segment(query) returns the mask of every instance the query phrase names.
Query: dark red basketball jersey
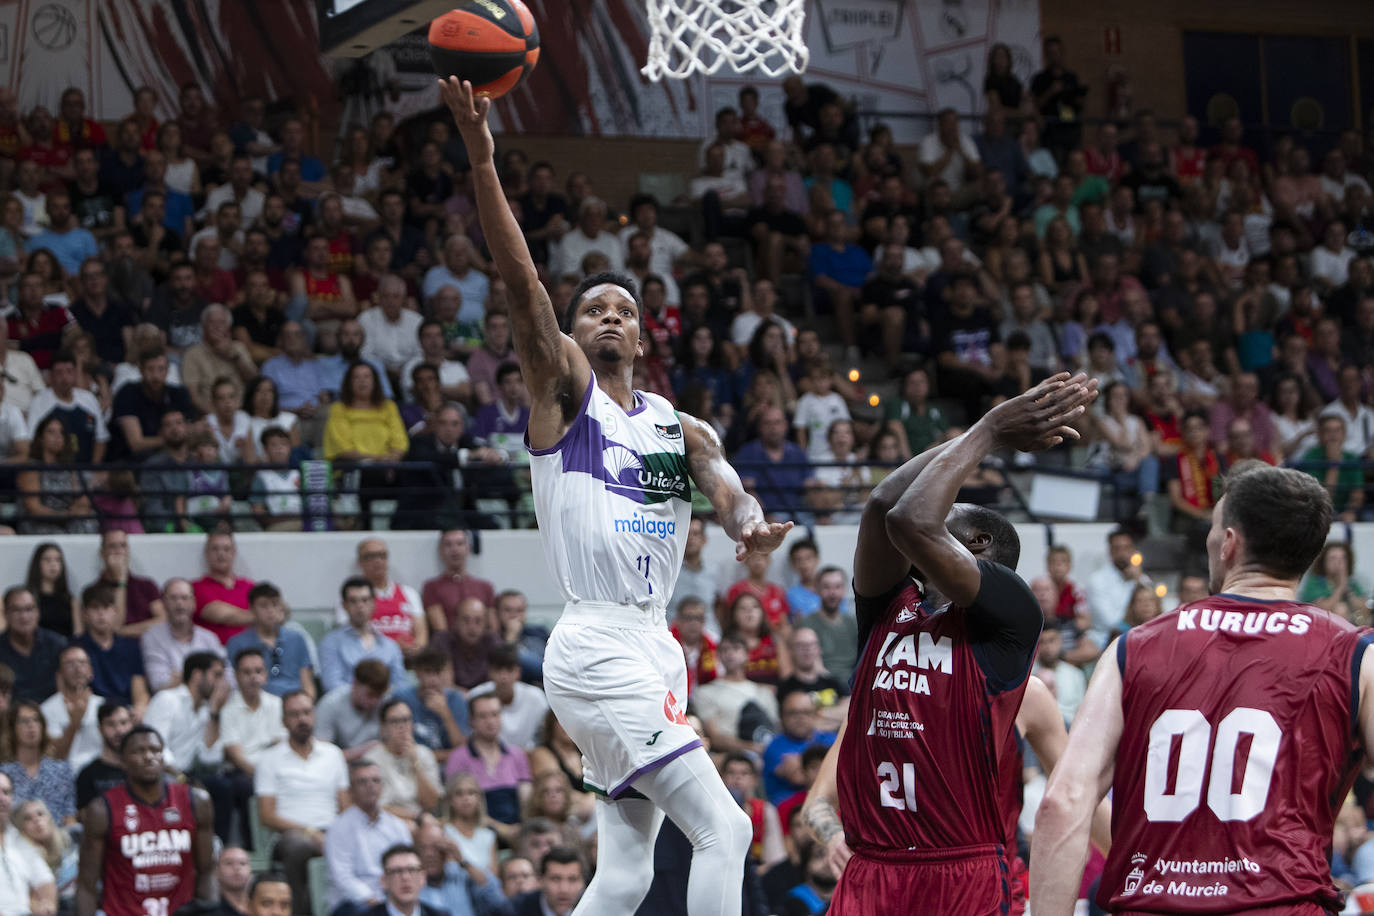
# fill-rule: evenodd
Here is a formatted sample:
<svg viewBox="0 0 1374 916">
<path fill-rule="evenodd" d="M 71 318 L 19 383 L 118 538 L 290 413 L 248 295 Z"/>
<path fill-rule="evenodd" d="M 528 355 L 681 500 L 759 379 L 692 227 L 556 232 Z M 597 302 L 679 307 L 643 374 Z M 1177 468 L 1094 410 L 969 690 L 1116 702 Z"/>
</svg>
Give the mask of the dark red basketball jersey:
<svg viewBox="0 0 1374 916">
<path fill-rule="evenodd" d="M 1363 752 L 1355 730 L 1361 657 L 1374 635 L 1314 606 L 1219 595 L 1183 607 L 1130 631 L 1118 644 L 1116 663 L 1122 675 L 1122 730 L 1113 785 L 1113 844 L 1100 885 L 1099 902 L 1109 910 L 1187 913 L 1227 913 L 1279 905 L 1341 908 L 1328 863 L 1336 813 L 1353 782 Z"/>
<path fill-rule="evenodd" d="M 169 916 L 194 897 L 195 872 L 192 842 L 196 826 L 190 786 L 168 780 L 164 785 L 163 799 L 156 805 L 150 806 L 133 796 L 126 784 L 120 784 L 104 793 L 110 817 L 105 850 L 101 907 L 107 916 Z"/>
<path fill-rule="evenodd" d="M 965 612 L 958 608 L 931 609 L 924 604 L 916 584 L 910 583 L 892 596 L 871 630 L 855 674 L 847 728 L 838 763 L 837 778 L 841 817 L 851 847 L 887 850 L 955 850 L 967 847 L 1015 847 L 1014 818 L 1008 818 L 1009 787 L 1021 781 L 1015 720 L 1026 685 L 1031 649 L 1026 649 L 1025 670 L 1013 684 L 993 684 L 978 661 L 976 645 L 967 631 Z M 981 563 L 985 592 L 1007 601 L 1028 602 L 1029 613 L 1039 616 L 1027 586 L 1008 568 Z"/>
</svg>

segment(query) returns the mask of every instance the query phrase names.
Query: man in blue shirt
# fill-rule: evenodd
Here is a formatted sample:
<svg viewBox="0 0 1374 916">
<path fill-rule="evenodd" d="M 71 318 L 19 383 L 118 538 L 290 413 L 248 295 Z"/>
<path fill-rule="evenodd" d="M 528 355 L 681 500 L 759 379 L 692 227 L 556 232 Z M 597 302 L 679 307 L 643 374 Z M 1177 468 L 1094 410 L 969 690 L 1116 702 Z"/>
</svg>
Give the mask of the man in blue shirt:
<svg viewBox="0 0 1374 916">
<path fill-rule="evenodd" d="M 394 690 L 393 696 L 401 700 L 410 708 L 413 718 L 413 732 L 416 743 L 432 749 L 438 761 L 443 765 L 450 750 L 466 741 L 468 730 L 468 711 L 465 697 L 454 685 L 453 667 L 448 653 L 440 646 L 427 646 L 413 659 L 414 671 L 418 684 Z"/>
<path fill-rule="evenodd" d="M 776 806 L 805 787 L 802 752 L 812 745 L 828 747 L 835 741 L 835 733 L 816 730 L 816 704 L 811 694 L 805 691 L 794 691 L 781 700 L 781 720 L 782 730 L 766 747 L 763 758 L 766 796 L 769 802 Z"/>
<path fill-rule="evenodd" d="M 146 197 L 155 191 L 163 196 L 164 209 L 162 222 L 163 226 L 184 238 L 188 234 L 195 207 L 189 194 L 169 188 L 165 181 L 167 162 L 161 151 L 151 150 L 144 155 L 145 179 L 143 187 L 130 192 L 126 197 L 127 216 L 131 220 L 141 212 Z"/>
<path fill-rule="evenodd" d="M 380 380 L 383 396 L 388 399 L 393 398 L 393 392 L 386 371 L 379 362 L 362 356 L 360 352 L 366 340 L 365 332 L 357 320 L 349 318 L 340 323 L 337 335 L 339 349 L 337 353 L 317 357 L 317 363 L 325 389 L 333 398 L 337 398 L 348 367 L 354 362 L 364 362 L 372 367 Z"/>
<path fill-rule="evenodd" d="M 302 182 L 306 184 L 316 184 L 324 181 L 328 175 L 327 168 L 321 160 L 306 153 L 304 147 L 305 132 L 302 123 L 298 120 L 293 118 L 286 121 L 281 128 L 281 150 L 268 156 L 267 167 L 269 176 L 274 176 L 280 171 L 283 160 L 294 160 L 299 162 Z"/>
<path fill-rule="evenodd" d="M 326 692 L 352 682 L 354 668 L 358 662 L 366 658 L 378 659 L 388 666 L 391 674 L 391 684 L 395 686 L 410 684 L 399 645 L 378 631 L 371 622 L 375 606 L 375 590 L 367 579 L 357 576 L 346 579 L 341 588 L 341 600 L 349 622 L 326 635 L 319 644 L 320 668 L 321 681 Z"/>
<path fill-rule="evenodd" d="M 304 328 L 298 322 L 286 321 L 279 335 L 280 354 L 269 359 L 262 365 L 262 374 L 275 383 L 277 389 L 279 408 L 296 414 L 303 420 L 311 420 L 326 400 L 327 387 L 315 357 L 311 354 Z"/>
<path fill-rule="evenodd" d="M 131 706 L 136 718 L 141 719 L 150 697 L 144 672 L 141 648 L 138 640 L 116 635 L 116 607 L 114 589 L 107 584 L 94 584 L 82 590 L 81 601 L 85 632 L 72 638 L 70 644 L 85 649 L 90 659 L 93 673 L 91 687 L 94 692 L 108 701 Z"/>
<path fill-rule="evenodd" d="M 268 670 L 268 680 L 264 689 L 275 696 L 283 696 L 291 690 L 302 690 L 313 696 L 315 692 L 314 680 L 309 651 L 303 635 L 295 630 L 282 630 L 282 624 L 285 619 L 285 609 L 280 590 L 268 582 L 258 582 L 248 593 L 249 609 L 254 618 L 254 624 L 231 638 L 225 647 L 228 658 L 235 658 L 242 649 L 253 648 L 261 651 Z"/>
<path fill-rule="evenodd" d="M 818 302 L 829 302 L 833 307 L 840 333 L 846 348 L 846 358 L 852 362 L 858 357 L 854 321 L 854 309 L 859 291 L 873 267 L 871 257 L 860 247 L 848 241 L 848 226 L 844 210 L 832 209 L 826 217 L 826 236 L 823 242 L 812 247 L 810 254 L 810 272 Z"/>
<path fill-rule="evenodd" d="M 457 844 L 445 834 L 440 822 L 431 815 L 423 815 L 416 833 L 415 844 L 426 873 L 425 882 L 419 893 L 419 901 L 454 916 L 484 916 L 504 911 L 507 902 L 501 890 L 500 882 L 490 871 L 490 863 L 465 860 Z"/>
<path fill-rule="evenodd" d="M 739 449 L 732 464 L 737 468 L 747 491 L 756 495 L 766 515 L 770 517 L 792 518 L 805 514 L 805 491 L 820 484 L 803 449 L 797 444 L 786 439 L 787 419 L 781 408 L 767 408 L 761 414 L 758 421 L 759 439 L 747 443 Z"/>
<path fill-rule="evenodd" d="M 46 205 L 51 227 L 29 239 L 24 248 L 29 253 L 43 248 L 50 251 L 69 275 L 78 273 L 83 262 L 88 258 L 99 258 L 100 248 L 91 232 L 79 226 L 74 219 L 69 193 L 65 191 L 55 191 L 47 194 Z"/>
</svg>

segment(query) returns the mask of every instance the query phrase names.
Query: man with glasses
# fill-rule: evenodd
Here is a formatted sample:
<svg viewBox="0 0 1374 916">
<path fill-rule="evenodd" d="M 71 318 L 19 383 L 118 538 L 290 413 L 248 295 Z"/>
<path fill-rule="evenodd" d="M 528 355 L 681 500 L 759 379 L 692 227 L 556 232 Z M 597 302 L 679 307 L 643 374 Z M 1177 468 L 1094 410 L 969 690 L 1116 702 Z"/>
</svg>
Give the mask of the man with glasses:
<svg viewBox="0 0 1374 916">
<path fill-rule="evenodd" d="M 405 822 L 381 807 L 384 784 L 382 771 L 372 761 L 360 760 L 350 765 L 349 784 L 353 805 L 342 812 L 329 827 L 324 840 L 324 853 L 329 870 L 330 883 L 329 911 L 335 916 L 358 916 L 383 901 L 384 865 L 383 853 L 399 844 L 410 844 L 411 832 Z M 413 879 L 415 896 L 424 882 L 422 872 Z M 419 860 L 417 855 L 414 862 L 418 869 Z"/>
<path fill-rule="evenodd" d="M 373 624 L 381 634 L 395 641 L 408 654 L 416 653 L 428 643 L 428 629 L 425 612 L 420 595 L 413 587 L 393 581 L 390 574 L 388 546 L 385 542 L 376 538 L 368 538 L 359 543 L 357 549 L 358 566 L 363 576 L 373 587 L 374 597 Z"/>
<path fill-rule="evenodd" d="M 388 848 L 382 855 L 383 874 L 382 885 L 386 901 L 378 903 L 369 910 L 362 911 L 365 916 L 444 916 L 445 911 L 434 908 L 420 901 L 420 891 L 426 886 L 426 873 L 417 850 L 407 842 Z"/>
<path fill-rule="evenodd" d="M 97 258 L 89 258 L 82 262 L 78 277 L 79 296 L 68 309 L 79 326 L 93 336 L 95 351 L 102 361 L 114 366 L 124 362 L 127 351 L 132 342 L 133 328 L 137 321 L 135 313 L 126 302 L 109 294 L 109 281 L 105 264 Z"/>
<path fill-rule="evenodd" d="M 424 811 L 432 811 L 439 805 L 442 781 L 434 752 L 414 739 L 414 717 L 408 704 L 401 698 L 393 697 L 382 704 L 380 716 L 381 720 L 380 744 L 372 748 L 362 759 L 377 766 L 383 781 L 381 803 L 385 810 L 414 824 Z"/>
<path fill-rule="evenodd" d="M 39 610 L 35 596 L 26 587 L 16 586 L 4 591 L 3 606 L 6 629 L 0 636 L 0 662 L 10 667 L 15 675 L 12 696 L 13 701 L 28 700 L 39 703 L 56 692 L 56 673 L 59 657 L 66 643 L 58 634 L 38 627 Z"/>
<path fill-rule="evenodd" d="M 782 732 L 769 743 L 763 755 L 765 790 L 770 803 L 777 805 L 806 786 L 801 752 L 814 745 L 828 748 L 835 741 L 835 733 L 817 730 L 816 702 L 808 692 L 795 692 L 783 698 L 781 704 Z"/>
<path fill-rule="evenodd" d="M 249 608 L 255 624 L 230 639 L 225 647 L 228 658 L 237 658 L 241 651 L 251 648 L 258 649 L 267 668 L 266 692 L 279 697 L 292 690 L 299 689 L 314 697 L 316 690 L 309 650 L 303 635 L 295 630 L 283 628 L 286 610 L 280 590 L 269 582 L 259 582 L 251 588 L 248 595 Z"/>
<path fill-rule="evenodd" d="M 157 691 L 177 686 L 181 683 L 182 666 L 186 658 L 197 652 L 210 652 L 224 656 L 224 647 L 212 631 L 194 624 L 195 598 L 191 582 L 182 578 L 168 579 L 157 605 L 165 608 L 166 619 L 149 620 L 150 625 L 139 638 L 144 661 L 145 673 L 150 689 Z M 108 547 L 111 559 L 122 555 L 123 568 L 132 588 L 135 579 L 152 585 L 154 596 L 158 591 L 151 581 L 128 575 L 127 570 L 128 554 L 127 533 L 120 531 L 108 531 L 102 537 L 102 556 L 106 556 Z M 109 581 L 103 572 L 101 581 Z M 132 598 L 133 593 L 130 589 L 127 593 Z"/>
</svg>

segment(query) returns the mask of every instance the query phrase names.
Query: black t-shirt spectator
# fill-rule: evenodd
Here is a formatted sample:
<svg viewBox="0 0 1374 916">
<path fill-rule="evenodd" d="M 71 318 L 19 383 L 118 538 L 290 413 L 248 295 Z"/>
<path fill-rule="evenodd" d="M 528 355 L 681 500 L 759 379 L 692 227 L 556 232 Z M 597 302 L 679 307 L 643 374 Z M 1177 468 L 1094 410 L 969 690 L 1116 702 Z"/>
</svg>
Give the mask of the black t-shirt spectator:
<svg viewBox="0 0 1374 916">
<path fill-rule="evenodd" d="M 746 222 L 751 228 L 756 225 L 762 223 L 771 231 L 778 232 L 785 236 L 805 236 L 808 231 L 805 221 L 802 216 L 790 210 L 784 209 L 775 211 L 763 206 L 750 208 L 747 213 Z"/>
<path fill-rule="evenodd" d="M 99 178 L 101 184 L 110 184 L 122 197 L 144 186 L 146 178 L 146 168 L 143 156 L 137 156 L 132 164 L 126 163 L 113 149 L 107 149 L 101 160 Z"/>
<path fill-rule="evenodd" d="M 408 174 L 406 180 L 406 193 L 409 198 L 418 198 L 422 203 L 431 204 L 440 204 L 452 196 L 453 190 L 452 180 L 446 173 L 442 172 L 433 177 L 428 176 L 422 169 L 415 169 Z"/>
<path fill-rule="evenodd" d="M 1132 189 L 1135 194 L 1137 207 L 1141 209 L 1150 201 L 1157 200 L 1167 205 L 1170 202 L 1180 200 L 1182 196 L 1182 191 L 1177 181 L 1166 172 L 1161 171 L 1158 175 L 1147 177 L 1143 171 L 1134 171 L 1122 180 L 1122 184 Z"/>
<path fill-rule="evenodd" d="M 126 459 L 134 456 L 124 436 L 120 419 L 129 416 L 136 418 L 143 436 L 152 437 L 159 435 L 163 415 L 172 410 L 179 410 L 189 421 L 199 419 L 199 413 L 195 408 L 186 389 L 179 386 L 165 385 L 159 398 L 150 397 L 141 383 L 129 382 L 120 388 L 114 398 L 110 436 L 109 460 Z"/>
<path fill-rule="evenodd" d="M 109 764 L 97 757 L 79 772 L 75 781 L 76 797 L 76 806 L 79 811 L 92 801 L 100 797 L 108 790 L 123 783 L 125 774 L 122 768 Z"/>
<path fill-rule="evenodd" d="M 361 249 L 365 252 L 372 239 L 380 235 L 387 237 L 392 242 L 393 254 L 390 266 L 393 271 L 400 271 L 414 262 L 420 251 L 426 247 L 426 240 L 423 231 L 408 223 L 403 223 L 399 238 L 394 237 L 383 229 L 379 229 L 368 236 Z"/>
<path fill-rule="evenodd" d="M 267 268 L 272 271 L 285 271 L 301 263 L 301 257 L 302 245 L 300 237 L 289 232 L 285 232 L 276 239 L 270 239 L 267 260 Z"/>
<path fill-rule="evenodd" d="M 830 102 L 840 103 L 841 99 L 837 93 L 824 84 L 814 83 L 806 86 L 806 99 L 796 103 L 790 100 L 785 101 L 785 115 L 790 127 L 796 130 L 803 126 L 815 130 L 819 125 L 819 109 Z"/>
<path fill-rule="evenodd" d="M 985 76 L 983 87 L 984 96 L 990 92 L 996 93 L 1000 104 L 1003 108 L 1015 110 L 1020 107 L 1024 90 L 1022 85 L 1013 73 L 996 75 L 989 72 Z"/>
<path fill-rule="evenodd" d="M 133 326 L 137 321 L 134 310 L 123 300 L 107 295 L 105 309 L 97 316 L 85 299 L 78 299 L 68 308 L 79 326 L 94 337 L 96 353 L 102 361 L 111 365 L 116 365 L 124 361 L 125 355 L 124 328 Z"/>
<path fill-rule="evenodd" d="M 950 313 L 933 323 L 932 334 L 936 354 L 952 352 L 959 361 L 987 365 L 990 360 L 990 346 L 1001 341 L 996 320 L 986 308 L 975 308 L 971 314 L 962 318 Z"/>
<path fill-rule="evenodd" d="M 15 650 L 8 633 L 0 634 L 0 663 L 6 664 L 13 670 L 15 677 L 12 694 L 13 701 L 26 700 L 41 702 L 56 693 L 56 672 L 59 655 L 67 645 L 67 641 L 52 631 L 36 628 L 33 649 L 27 656 Z"/>
<path fill-rule="evenodd" d="M 906 311 L 910 319 L 923 314 L 919 289 L 910 277 L 902 275 L 894 279 L 876 273 L 866 281 L 860 290 L 860 304 L 865 305 L 875 305 L 882 309 L 893 306 L 900 307 Z"/>
<path fill-rule="evenodd" d="M 166 333 L 168 346 L 183 350 L 201 342 L 200 325 L 202 313 L 209 303 L 202 297 L 196 296 L 190 308 L 179 308 L 174 304 L 168 291 L 164 288 L 157 291 L 145 315 L 145 320 L 157 326 Z"/>
<path fill-rule="evenodd" d="M 253 343 L 268 347 L 276 347 L 279 336 L 286 319 L 283 311 L 274 307 L 268 307 L 264 320 L 259 320 L 246 303 L 233 309 L 232 314 L 233 326 L 245 328 Z"/>
<path fill-rule="evenodd" d="M 567 216 L 568 207 L 566 197 L 557 193 L 551 193 L 547 195 L 542 206 L 535 203 L 532 193 L 528 192 L 518 198 L 520 209 L 522 230 L 526 233 L 538 231 L 546 227 L 555 216 Z M 547 239 L 526 239 L 532 256 L 536 263 L 547 263 L 549 251 L 549 243 Z"/>
<path fill-rule="evenodd" d="M 871 219 L 882 218 L 888 221 L 897 216 L 906 216 L 909 226 L 920 226 L 920 219 L 916 208 L 904 205 L 892 206 L 881 200 L 872 200 L 864 206 L 859 223 L 864 233 L 859 244 L 866 250 L 871 252 L 885 240 L 868 234 L 867 224 Z"/>
<path fill-rule="evenodd" d="M 73 212 L 82 227 L 91 231 L 106 229 L 114 226 L 115 209 L 123 204 L 124 196 L 118 187 L 107 181 L 99 181 L 96 190 L 90 194 L 80 190 L 77 182 L 73 181 L 67 185 Z"/>
<path fill-rule="evenodd" d="M 1061 121 L 1076 120 L 1081 111 L 1083 94 L 1080 90 L 1080 83 L 1075 73 L 1065 70 L 1057 74 L 1043 69 L 1032 77 L 1031 88 L 1032 95 L 1038 98 L 1049 89 L 1056 79 L 1060 82 L 1060 89 L 1046 98 L 1039 108 L 1040 114 L 1052 120 Z"/>
<path fill-rule="evenodd" d="M 785 697 L 794 692 L 804 692 L 818 698 L 818 706 L 825 709 L 839 699 L 850 695 L 850 690 L 846 682 L 831 674 L 827 673 L 810 682 L 804 682 L 795 674 L 779 682 L 777 689 L 777 695 L 780 703 Z M 830 698 L 830 702 L 823 701 Z"/>
<path fill-rule="evenodd" d="M 176 230 L 166 229 L 159 242 L 156 253 L 167 256 L 174 261 L 182 252 L 184 247 L 182 237 Z M 128 228 L 136 246 L 141 249 L 148 247 L 150 238 L 146 227 L 141 223 L 134 223 Z"/>
</svg>

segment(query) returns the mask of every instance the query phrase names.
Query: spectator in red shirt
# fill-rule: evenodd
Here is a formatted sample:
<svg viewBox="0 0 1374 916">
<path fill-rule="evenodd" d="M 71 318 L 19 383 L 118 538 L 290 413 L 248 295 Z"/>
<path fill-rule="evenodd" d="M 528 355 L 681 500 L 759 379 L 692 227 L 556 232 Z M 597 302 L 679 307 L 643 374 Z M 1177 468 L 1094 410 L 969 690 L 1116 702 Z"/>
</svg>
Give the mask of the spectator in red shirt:
<svg viewBox="0 0 1374 916">
<path fill-rule="evenodd" d="M 1072 620 L 1088 615 L 1088 605 L 1086 595 L 1076 582 L 1069 579 L 1072 568 L 1072 554 L 1068 547 L 1061 545 L 1054 545 L 1049 549 L 1047 559 L 1047 572 L 1051 582 L 1056 590 L 1056 616 L 1061 620 Z"/>
<path fill-rule="evenodd" d="M 734 637 L 743 641 L 748 651 L 745 675 L 749 681 L 772 685 L 791 676 L 793 669 L 790 652 L 780 632 L 771 627 L 758 597 L 749 591 L 737 595 L 730 603 L 722 621 L 723 638 Z"/>
<path fill-rule="evenodd" d="M 717 643 L 704 631 L 707 609 L 704 601 L 694 595 L 681 600 L 670 631 L 683 648 L 687 670 L 689 698 L 698 686 L 714 680 L 717 675 Z"/>
<path fill-rule="evenodd" d="M 1244 128 L 1241 119 L 1236 116 L 1230 116 L 1224 123 L 1222 130 L 1222 141 L 1211 149 L 1211 155 L 1220 159 L 1224 165 L 1225 172 L 1229 174 L 1232 163 L 1240 159 L 1247 164 L 1251 176 L 1260 175 L 1258 158 L 1255 151 L 1243 145 Z"/>
<path fill-rule="evenodd" d="M 748 577 L 733 584 L 726 593 L 725 604 L 732 605 L 741 594 L 751 594 L 759 601 L 771 627 L 790 629 L 790 611 L 784 588 L 768 579 L 770 556 L 765 554 L 752 553 L 744 560 Z"/>
<path fill-rule="evenodd" d="M 193 255 L 193 265 L 195 269 L 195 293 L 208 302 L 230 306 L 237 297 L 237 286 L 232 272 L 219 268 L 219 261 L 222 244 L 216 235 L 205 235 L 198 240 Z"/>
<path fill-rule="evenodd" d="M 444 572 L 422 584 L 421 598 L 431 633 L 452 629 L 456 619 L 459 605 L 464 599 L 477 598 L 487 609 L 495 606 L 495 590 L 490 581 L 468 574 L 466 570 L 471 550 L 471 537 L 467 529 L 456 528 L 443 531 L 437 547 Z"/>
<path fill-rule="evenodd" d="M 68 146 L 61 146 L 54 143 L 55 122 L 51 113 L 44 106 L 36 106 L 31 113 L 28 124 L 29 142 L 18 154 L 21 161 L 31 161 L 48 171 L 48 177 L 69 181 L 75 179 L 75 173 L 70 163 L 73 150 Z"/>
<path fill-rule="evenodd" d="M 1084 151 L 1088 173 L 1106 178 L 1114 183 L 1121 178 L 1124 170 L 1123 161 L 1117 149 L 1118 143 L 1118 132 L 1115 124 L 1108 122 L 1098 128 L 1096 146 L 1085 147 Z"/>
<path fill-rule="evenodd" d="M 1276 465 L 1277 461 L 1271 451 L 1257 448 L 1251 420 L 1245 417 L 1237 417 L 1232 419 L 1228 425 L 1224 455 L 1224 464 L 1229 468 L 1241 461 L 1251 459 L 1259 460 L 1271 465 Z"/>
<path fill-rule="evenodd" d="M 53 140 L 55 146 L 65 147 L 71 152 L 83 148 L 97 148 L 105 146 L 107 142 L 105 130 L 99 122 L 86 117 L 86 103 L 84 94 L 79 88 L 71 87 L 62 92 L 59 111 L 59 117 L 54 127 Z"/>
<path fill-rule="evenodd" d="M 254 618 L 249 609 L 248 594 L 254 584 L 252 580 L 236 577 L 233 569 L 236 556 L 236 545 L 231 533 L 217 532 L 207 535 L 204 552 L 207 571 L 206 575 L 192 583 L 196 604 L 194 622 L 212 632 L 224 643 L 253 624 Z"/>
<path fill-rule="evenodd" d="M 759 101 L 758 91 L 752 86 L 741 87 L 738 95 L 739 111 L 739 128 L 738 139 L 746 144 L 754 155 L 756 160 L 761 160 L 764 151 L 776 134 L 774 127 L 758 113 Z"/>
<path fill-rule="evenodd" d="M 38 368 L 45 371 L 50 365 L 53 355 L 60 346 L 63 332 L 75 320 L 65 306 L 44 304 L 44 281 L 42 275 L 34 272 L 25 272 L 20 280 L 16 305 L 7 322 L 9 340 L 17 342 L 19 349 L 29 354 Z"/>
<path fill-rule="evenodd" d="M 1178 143 L 1170 152 L 1170 170 L 1180 183 L 1186 185 L 1194 183 L 1201 179 L 1205 170 L 1208 153 L 1197 145 L 1199 127 L 1197 119 L 1188 114 L 1180 121 L 1178 131 Z"/>
</svg>

